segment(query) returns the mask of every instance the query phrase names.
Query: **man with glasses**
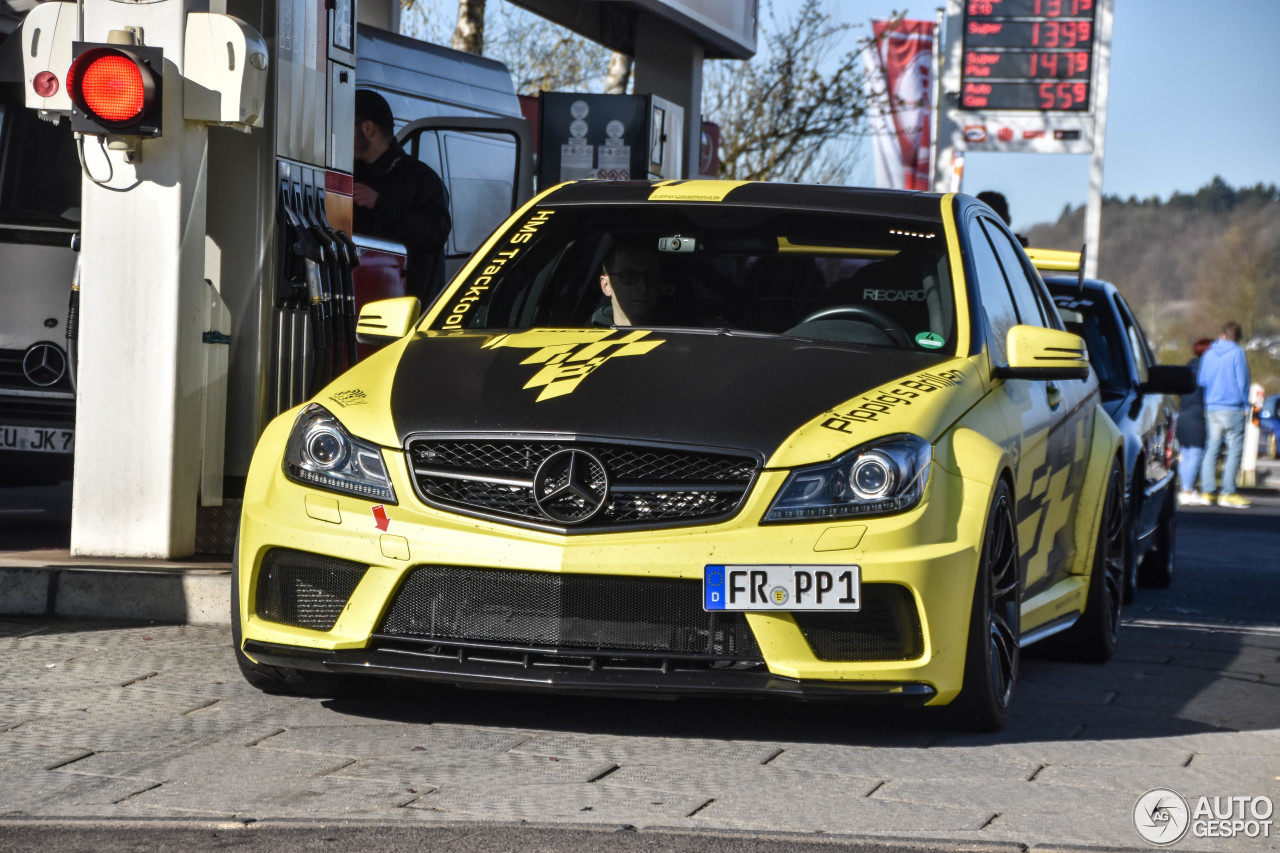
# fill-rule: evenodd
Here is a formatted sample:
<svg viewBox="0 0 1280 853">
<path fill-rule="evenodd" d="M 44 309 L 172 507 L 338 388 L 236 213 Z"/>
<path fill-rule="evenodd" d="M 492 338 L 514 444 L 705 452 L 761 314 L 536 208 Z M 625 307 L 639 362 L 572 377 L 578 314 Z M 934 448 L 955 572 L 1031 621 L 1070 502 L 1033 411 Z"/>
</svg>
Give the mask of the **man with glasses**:
<svg viewBox="0 0 1280 853">
<path fill-rule="evenodd" d="M 663 289 L 661 267 L 654 251 L 637 240 L 622 240 L 615 243 L 606 256 L 599 279 L 602 292 L 610 299 L 610 304 L 599 309 L 593 316 L 593 324 L 601 326 L 632 326 L 656 324 L 659 304 Z"/>
</svg>

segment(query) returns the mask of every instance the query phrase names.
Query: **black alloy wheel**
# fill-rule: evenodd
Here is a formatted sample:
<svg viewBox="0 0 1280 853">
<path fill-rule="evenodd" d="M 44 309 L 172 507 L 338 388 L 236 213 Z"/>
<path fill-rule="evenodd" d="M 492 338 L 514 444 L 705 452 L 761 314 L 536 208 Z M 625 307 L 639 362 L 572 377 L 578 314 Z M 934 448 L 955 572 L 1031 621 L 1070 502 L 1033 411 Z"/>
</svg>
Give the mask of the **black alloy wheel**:
<svg viewBox="0 0 1280 853">
<path fill-rule="evenodd" d="M 1011 489 L 1003 479 L 997 487 L 988 516 L 972 608 L 963 687 L 953 706 L 956 723 L 965 728 L 981 731 L 994 731 L 1003 725 L 1010 707 L 1020 659 L 1020 613 L 1022 594 L 1021 572 Z"/>
</svg>

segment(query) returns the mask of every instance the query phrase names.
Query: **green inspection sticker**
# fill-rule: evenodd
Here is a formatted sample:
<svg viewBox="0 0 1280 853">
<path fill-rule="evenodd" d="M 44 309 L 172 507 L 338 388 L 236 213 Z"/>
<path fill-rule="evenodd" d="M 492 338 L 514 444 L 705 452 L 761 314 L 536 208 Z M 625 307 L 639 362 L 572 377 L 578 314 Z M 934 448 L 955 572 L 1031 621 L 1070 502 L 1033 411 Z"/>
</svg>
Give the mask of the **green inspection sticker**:
<svg viewBox="0 0 1280 853">
<path fill-rule="evenodd" d="M 943 347 L 945 343 L 944 339 L 940 336 L 934 333 L 925 331 L 916 335 L 915 340 L 919 346 L 930 349 L 937 349 Z"/>
</svg>

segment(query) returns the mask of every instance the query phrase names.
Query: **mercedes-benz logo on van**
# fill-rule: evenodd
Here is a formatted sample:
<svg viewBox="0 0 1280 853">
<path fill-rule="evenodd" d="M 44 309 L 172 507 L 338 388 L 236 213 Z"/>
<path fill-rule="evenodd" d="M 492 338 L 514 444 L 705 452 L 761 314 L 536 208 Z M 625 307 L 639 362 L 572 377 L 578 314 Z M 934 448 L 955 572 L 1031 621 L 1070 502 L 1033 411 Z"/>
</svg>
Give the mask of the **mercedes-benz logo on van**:
<svg viewBox="0 0 1280 853">
<path fill-rule="evenodd" d="M 34 385 L 41 387 L 49 387 L 55 385 L 66 375 L 67 359 L 62 349 L 55 344 L 47 342 L 40 342 L 29 347 L 23 357 L 22 367 L 25 378 Z"/>
<path fill-rule="evenodd" d="M 594 517 L 606 504 L 609 490 L 608 472 L 599 458 L 588 452 L 576 449 L 562 449 L 551 454 L 540 464 L 533 478 L 534 499 L 540 511 L 550 520 L 567 525 L 580 524 Z"/>
</svg>

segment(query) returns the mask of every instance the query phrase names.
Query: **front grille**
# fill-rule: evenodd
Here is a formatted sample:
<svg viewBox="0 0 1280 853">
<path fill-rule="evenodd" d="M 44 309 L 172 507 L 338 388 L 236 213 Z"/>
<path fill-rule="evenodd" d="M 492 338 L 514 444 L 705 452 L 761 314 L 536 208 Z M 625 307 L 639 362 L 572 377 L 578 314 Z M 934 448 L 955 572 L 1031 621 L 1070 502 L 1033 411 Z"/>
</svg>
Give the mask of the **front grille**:
<svg viewBox="0 0 1280 853">
<path fill-rule="evenodd" d="M 257 584 L 255 612 L 258 617 L 268 621 L 321 631 L 330 631 L 368 568 L 361 564 L 313 554 L 285 549 L 272 549 L 264 557 Z"/>
<path fill-rule="evenodd" d="M 862 609 L 856 612 L 793 613 L 797 624 L 819 660 L 835 662 L 910 660 L 918 658 L 924 653 L 922 629 L 913 599 L 906 587 L 894 584 L 865 584 L 861 587 Z"/>
<path fill-rule="evenodd" d="M 706 613 L 701 607 L 700 580 L 656 579 L 432 566 L 423 566 L 414 568 L 398 592 L 377 633 L 385 636 L 437 641 L 447 644 L 485 643 L 518 647 L 532 651 L 575 650 L 762 662 L 762 656 L 743 614 Z"/>
<path fill-rule="evenodd" d="M 731 517 L 740 507 L 760 465 L 752 456 L 714 451 L 562 440 L 452 439 L 422 438 L 408 442 L 409 460 L 419 497 L 432 506 L 548 529 L 578 533 L 709 523 Z M 604 502 L 598 513 L 578 492 L 559 499 L 549 515 L 539 508 L 533 484 L 540 465 L 555 453 L 572 448 L 585 451 L 599 460 L 609 481 L 606 495 L 603 478 L 595 469 L 583 479 L 584 490 Z"/>
<path fill-rule="evenodd" d="M 75 398 L 67 396 L 53 397 L 6 394 L 0 386 L 0 419 L 7 425 L 23 426 L 27 425 L 63 429 L 75 429 Z"/>
</svg>

